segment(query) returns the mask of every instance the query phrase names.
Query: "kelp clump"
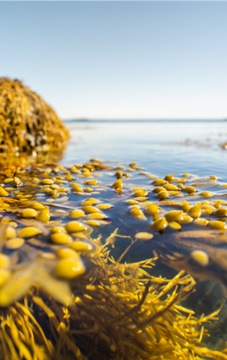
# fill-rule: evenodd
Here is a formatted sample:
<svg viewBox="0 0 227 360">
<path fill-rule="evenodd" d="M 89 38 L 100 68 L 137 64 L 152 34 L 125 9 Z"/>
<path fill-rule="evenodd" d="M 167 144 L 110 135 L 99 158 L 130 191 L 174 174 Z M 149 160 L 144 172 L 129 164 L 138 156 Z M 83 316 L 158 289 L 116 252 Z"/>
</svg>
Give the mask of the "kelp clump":
<svg viewBox="0 0 227 360">
<path fill-rule="evenodd" d="M 42 98 L 23 84 L 21 81 L 17 80 L 14 81 L 8 78 L 0 78 L 0 152 L 5 153 L 14 153 L 18 154 L 23 152 L 30 153 L 34 151 L 39 152 L 44 152 L 52 150 L 56 148 L 59 150 L 64 148 L 66 142 L 69 138 L 69 133 L 56 114 L 50 106 L 46 104 Z"/>
</svg>

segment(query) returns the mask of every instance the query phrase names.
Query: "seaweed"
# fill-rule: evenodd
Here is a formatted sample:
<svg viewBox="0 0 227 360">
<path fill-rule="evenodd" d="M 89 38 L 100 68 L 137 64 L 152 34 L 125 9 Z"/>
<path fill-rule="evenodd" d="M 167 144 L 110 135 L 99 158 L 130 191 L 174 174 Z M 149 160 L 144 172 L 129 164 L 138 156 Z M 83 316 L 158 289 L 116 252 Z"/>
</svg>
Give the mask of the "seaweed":
<svg viewBox="0 0 227 360">
<path fill-rule="evenodd" d="M 18 80 L 12 80 L 8 78 L 0 78 L 0 153 L 13 153 L 17 155 L 21 153 L 33 153 L 48 152 L 55 149 L 59 151 L 64 148 L 69 137 L 69 133 L 52 108 L 44 102 L 42 98 Z"/>
<path fill-rule="evenodd" d="M 110 359 L 135 360 L 156 359 L 188 359 L 192 360 L 211 359 L 227 359 L 227 348 L 220 351 L 211 349 L 205 345 L 209 336 L 207 328 L 217 320 L 223 305 L 218 305 L 210 315 L 195 316 L 194 310 L 183 306 L 195 290 L 196 282 L 192 277 L 210 279 L 226 283 L 226 251 L 215 246 L 226 243 L 226 203 L 223 199 L 226 185 L 221 184 L 214 176 L 204 179 L 177 179 L 173 175 L 150 182 L 156 176 L 142 172 L 136 173 L 142 169 L 133 163 L 122 173 L 123 167 L 114 167 L 95 158 L 87 163 L 66 167 L 50 162 L 24 163 L 24 166 L 10 165 L 0 170 L 0 335 L 0 360 L 31 360 L 74 359 L 83 360 Z M 159 259 L 180 272 L 170 276 L 161 275 L 157 263 Z M 196 193 L 198 184 L 207 183 L 217 191 L 211 193 Z M 63 262 L 69 269 L 63 270 L 57 266 Z M 166 198 L 156 196 L 163 191 Z M 160 256 L 153 259 L 152 252 Z M 156 186 L 162 184 L 164 191 Z M 160 225 L 163 218 L 165 227 Z"/>
<path fill-rule="evenodd" d="M 24 359 L 28 360 L 67 359 L 76 359 L 80 360 L 91 359 L 199 359 L 207 358 L 214 359 L 227 359 L 227 352 L 211 350 L 202 345 L 203 336 L 209 336 L 203 325 L 216 318 L 220 309 L 209 315 L 198 319 L 193 316 L 194 312 L 181 306 L 180 302 L 192 292 L 195 284 L 193 278 L 182 271 L 172 279 L 151 276 L 146 270 L 153 267 L 155 259 L 151 259 L 134 263 L 121 263 L 110 256 L 109 243 L 102 245 L 99 238 L 94 240 L 99 247 L 98 253 L 91 260 L 93 270 L 79 281 L 71 283 L 73 302 L 70 306 L 62 305 L 46 292 L 36 286 L 31 289 L 21 302 L 16 301 L 12 306 L 0 310 L 1 327 L 0 334 L 0 359 Z"/>
</svg>

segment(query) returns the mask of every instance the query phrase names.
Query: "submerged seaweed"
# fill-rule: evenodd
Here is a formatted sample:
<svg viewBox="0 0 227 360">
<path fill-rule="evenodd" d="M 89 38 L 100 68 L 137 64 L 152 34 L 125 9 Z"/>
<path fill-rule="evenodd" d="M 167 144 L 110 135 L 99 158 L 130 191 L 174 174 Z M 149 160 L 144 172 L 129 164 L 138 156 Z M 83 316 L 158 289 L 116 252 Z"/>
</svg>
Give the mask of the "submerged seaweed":
<svg viewBox="0 0 227 360">
<path fill-rule="evenodd" d="M 221 184 L 215 176 L 203 179 L 185 173 L 180 180 L 172 174 L 162 179 L 145 172 L 133 162 L 127 167 L 115 167 L 95 158 L 84 165 L 79 164 L 66 168 L 55 163 L 39 163 L 23 167 L 9 166 L 0 171 L 1 184 L 0 189 L 0 295 L 0 359 L 38 359 L 95 359 L 227 359 L 227 350 L 218 351 L 207 348 L 204 342 L 209 335 L 206 329 L 209 321 L 213 323 L 221 309 L 219 305 L 211 315 L 196 317 L 192 309 L 184 307 L 183 303 L 194 290 L 196 284 L 191 275 L 196 278 L 211 279 L 226 284 L 226 251 L 217 247 L 226 242 L 226 219 L 225 184 Z M 170 279 L 168 275 L 161 276 L 153 265 L 160 260 L 181 272 Z M 153 258 L 152 252 L 159 255 L 159 260 Z M 197 191 L 204 187 L 207 191 Z"/>
<path fill-rule="evenodd" d="M 153 264 L 152 259 L 134 264 L 121 264 L 108 257 L 109 252 L 106 245 L 101 247 L 98 255 L 93 260 L 93 270 L 90 275 L 76 282 L 71 284 L 73 304 L 69 306 L 62 306 L 37 287 L 33 288 L 24 299 L 24 303 L 17 302 L 12 306 L 1 311 L 1 322 L 0 343 L 2 347 L 0 359 L 12 358 L 16 359 L 77 359 L 81 360 L 92 359 L 198 359 L 204 358 L 227 359 L 227 353 L 215 351 L 205 348 L 201 342 L 206 333 L 202 324 L 215 318 L 219 310 L 208 316 L 197 319 L 193 316 L 193 312 L 179 305 L 180 301 L 186 297 L 193 290 L 194 280 L 188 275 L 184 276 L 182 272 L 170 280 L 153 277 L 146 272 L 146 268 L 151 268 Z"/>
</svg>

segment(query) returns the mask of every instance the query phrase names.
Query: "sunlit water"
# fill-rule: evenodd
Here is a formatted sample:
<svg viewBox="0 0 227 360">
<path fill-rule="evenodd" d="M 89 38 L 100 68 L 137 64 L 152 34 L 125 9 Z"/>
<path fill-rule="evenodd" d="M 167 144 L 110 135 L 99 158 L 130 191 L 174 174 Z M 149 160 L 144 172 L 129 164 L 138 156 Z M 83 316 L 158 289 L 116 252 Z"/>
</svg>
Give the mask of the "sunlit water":
<svg viewBox="0 0 227 360">
<path fill-rule="evenodd" d="M 146 170 L 158 176 L 163 176 L 173 172 L 175 176 L 180 176 L 183 172 L 188 172 L 202 176 L 214 174 L 226 181 L 226 171 L 227 151 L 219 146 L 227 140 L 227 122 L 175 122 L 171 121 L 165 122 L 103 122 L 94 121 L 90 122 L 66 122 L 72 136 L 62 162 L 65 164 L 70 164 L 87 161 L 95 157 L 99 158 L 106 161 L 119 160 L 125 163 L 135 161 Z"/>
<path fill-rule="evenodd" d="M 220 183 L 226 183 L 227 179 L 226 167 L 227 159 L 227 151 L 221 145 L 227 141 L 227 122 L 215 121 L 191 121 L 179 122 L 175 121 L 145 122 L 101 122 L 97 121 L 83 122 L 65 122 L 71 133 L 71 138 L 61 164 L 68 165 L 86 162 L 93 158 L 98 158 L 106 162 L 120 161 L 115 164 L 128 166 L 130 162 L 136 162 L 148 172 L 162 179 L 167 174 L 173 174 L 177 177 L 181 177 L 185 172 L 197 175 L 203 178 L 212 175 L 218 176 Z M 188 299 L 186 306 L 193 308 L 197 314 L 208 313 L 216 309 L 223 299 L 223 293 L 221 288 L 217 286 L 215 282 L 202 282 L 198 281 L 196 293 Z M 225 326 L 220 322 L 213 331 L 213 339 L 210 345 L 215 348 L 223 347 L 227 338 Z M 143 243 L 138 243 L 135 249 L 135 258 L 140 257 L 152 256 L 152 249 L 145 248 Z M 155 268 L 155 275 L 173 276 L 175 271 L 158 262 Z M 158 239 L 171 248 L 169 237 L 169 231 Z M 222 311 L 221 318 L 227 318 L 227 306 L 225 305 Z M 142 231 L 143 225 L 138 223 L 138 231 Z M 120 246 L 114 250 L 120 254 L 121 250 Z M 184 226 L 184 230 L 191 230 L 190 226 Z M 133 219 L 128 219 L 130 226 L 132 226 Z M 147 180 L 147 184 L 151 184 L 151 181 Z M 103 180 L 109 179 L 104 176 Z M 111 215 L 114 217 L 114 210 Z M 223 334 L 218 336 L 219 332 Z"/>
</svg>

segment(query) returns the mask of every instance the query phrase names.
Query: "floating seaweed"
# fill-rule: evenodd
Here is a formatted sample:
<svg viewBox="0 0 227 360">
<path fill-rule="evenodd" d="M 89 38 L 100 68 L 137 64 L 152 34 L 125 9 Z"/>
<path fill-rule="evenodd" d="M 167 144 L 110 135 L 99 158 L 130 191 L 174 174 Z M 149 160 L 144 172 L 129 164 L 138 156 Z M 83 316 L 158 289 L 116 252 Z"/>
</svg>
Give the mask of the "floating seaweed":
<svg viewBox="0 0 227 360">
<path fill-rule="evenodd" d="M 218 351 L 207 348 L 204 342 L 209 335 L 206 329 L 208 322 L 215 322 L 221 309 L 219 305 L 211 315 L 196 317 L 193 310 L 183 306 L 183 302 L 191 295 L 195 288 L 195 280 L 191 277 L 210 279 L 226 284 L 226 250 L 218 248 L 226 243 L 226 215 L 225 186 L 214 176 L 202 179 L 186 173 L 179 179 L 171 174 L 160 180 L 155 175 L 146 173 L 134 162 L 127 167 L 119 166 L 115 167 L 98 159 L 93 159 L 89 162 L 66 167 L 50 162 L 37 163 L 19 167 L 11 165 L 0 170 L 0 319 L 0 359 L 79 359 L 187 359 L 227 359 L 227 350 Z M 173 277 L 155 275 L 155 263 L 161 260 L 178 271 Z M 199 191 L 202 185 L 208 189 L 204 192 Z M 153 257 L 152 252 L 159 255 L 159 259 Z"/>
</svg>

